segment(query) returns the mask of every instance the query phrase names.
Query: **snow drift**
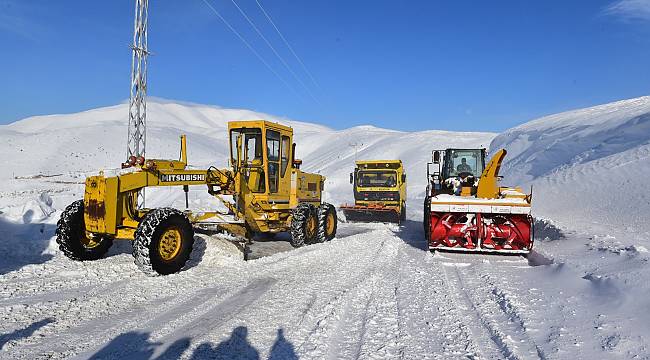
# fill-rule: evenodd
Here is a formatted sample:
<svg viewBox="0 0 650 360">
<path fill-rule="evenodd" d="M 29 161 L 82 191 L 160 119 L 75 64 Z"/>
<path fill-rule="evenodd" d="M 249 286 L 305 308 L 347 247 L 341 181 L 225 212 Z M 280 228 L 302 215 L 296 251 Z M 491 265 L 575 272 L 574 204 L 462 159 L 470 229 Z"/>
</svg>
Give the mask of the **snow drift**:
<svg viewBox="0 0 650 360">
<path fill-rule="evenodd" d="M 561 113 L 537 119 L 510 129 L 497 136 L 490 145 L 492 149 L 507 148 L 508 155 L 502 168 L 502 173 L 508 183 L 534 185 L 533 209 L 536 214 L 554 219 L 563 225 L 578 229 L 586 227 L 633 239 L 648 238 L 647 222 L 650 211 L 650 195 L 645 189 L 650 173 L 650 97 L 641 97 L 588 108 Z"/>
</svg>

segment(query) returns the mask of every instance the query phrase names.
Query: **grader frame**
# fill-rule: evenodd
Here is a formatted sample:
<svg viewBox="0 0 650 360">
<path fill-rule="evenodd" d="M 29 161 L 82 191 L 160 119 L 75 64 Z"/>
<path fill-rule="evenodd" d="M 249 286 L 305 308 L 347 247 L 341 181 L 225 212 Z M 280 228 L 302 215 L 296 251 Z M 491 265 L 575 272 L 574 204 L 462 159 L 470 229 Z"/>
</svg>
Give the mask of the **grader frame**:
<svg viewBox="0 0 650 360">
<path fill-rule="evenodd" d="M 144 236 L 143 223 L 155 209 L 138 208 L 138 194 L 143 188 L 167 186 L 183 187 L 187 197 L 189 186 L 205 185 L 209 193 L 223 203 L 227 209 L 227 213 L 217 211 L 194 213 L 188 210 L 171 212 L 163 217 L 175 216 L 178 224 L 165 231 L 150 234 L 160 249 L 159 260 L 169 260 L 180 251 L 182 230 L 193 224 L 210 221 L 221 229 L 240 237 L 250 239 L 253 233 L 274 233 L 290 231 L 292 236 L 292 245 L 299 246 L 311 242 L 332 240 L 336 231 L 336 214 L 333 206 L 320 202 L 325 179 L 322 175 L 305 173 L 300 170 L 301 161 L 296 159 L 292 128 L 264 120 L 228 122 L 228 131 L 230 142 L 230 169 L 207 168 L 209 169 L 188 169 L 186 137 L 182 134 L 180 160 L 147 159 L 131 157 L 122 167 L 132 169 L 115 176 L 105 176 L 103 172 L 87 178 L 83 204 L 83 229 L 77 240 L 73 239 L 76 233 L 64 220 L 65 212 L 62 216 L 57 233 L 60 246 L 68 256 L 74 246 L 82 250 L 70 257 L 84 260 L 88 252 L 99 246 L 106 239 L 128 239 L 138 241 L 138 236 Z M 157 250 L 155 245 L 145 244 L 149 252 Z M 84 245 L 80 248 L 76 244 L 71 247 L 69 242 L 79 241 Z M 168 273 L 177 271 L 181 268 L 176 264 L 173 271 L 163 271 Z M 227 200 L 224 196 L 232 196 L 232 201 Z"/>
</svg>

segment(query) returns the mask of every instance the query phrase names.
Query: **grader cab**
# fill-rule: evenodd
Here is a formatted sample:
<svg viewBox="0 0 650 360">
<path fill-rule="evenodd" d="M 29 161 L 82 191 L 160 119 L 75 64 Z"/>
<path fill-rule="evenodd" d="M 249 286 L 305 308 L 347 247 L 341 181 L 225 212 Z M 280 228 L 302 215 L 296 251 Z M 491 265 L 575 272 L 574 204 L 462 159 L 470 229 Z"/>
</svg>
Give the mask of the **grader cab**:
<svg viewBox="0 0 650 360">
<path fill-rule="evenodd" d="M 230 122 L 228 127 L 230 143 L 230 169 L 209 168 L 205 170 L 188 169 L 185 137 L 181 136 L 181 155 L 179 160 L 148 159 L 132 157 L 121 166 L 125 169 L 113 176 L 98 175 L 87 178 L 84 199 L 76 201 L 67 207 L 57 225 L 57 243 L 65 255 L 76 260 L 92 260 L 100 258 L 107 252 L 114 239 L 132 239 L 135 262 L 147 274 L 167 274 L 179 271 L 189 258 L 193 243 L 194 225 L 209 223 L 240 238 L 251 239 L 254 233 L 268 233 L 290 232 L 293 247 L 331 240 L 336 235 L 337 221 L 335 209 L 331 204 L 323 203 L 321 198 L 325 177 L 300 171 L 301 160 L 295 159 L 295 147 L 292 128 L 279 124 L 261 120 Z M 146 187 L 173 186 L 181 187 L 187 196 L 189 186 L 207 185 L 207 192 L 223 203 L 228 210 L 197 213 L 170 208 L 151 209 L 138 207 L 138 195 Z"/>
</svg>

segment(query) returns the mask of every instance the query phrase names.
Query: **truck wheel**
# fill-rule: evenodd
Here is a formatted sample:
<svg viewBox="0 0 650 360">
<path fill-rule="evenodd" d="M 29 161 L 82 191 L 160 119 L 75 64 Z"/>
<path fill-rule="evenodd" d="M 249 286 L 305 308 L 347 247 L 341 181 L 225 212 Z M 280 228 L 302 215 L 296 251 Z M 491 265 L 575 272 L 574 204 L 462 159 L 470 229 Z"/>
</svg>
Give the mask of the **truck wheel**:
<svg viewBox="0 0 650 360">
<path fill-rule="evenodd" d="M 400 222 L 404 222 L 406 219 L 406 205 L 405 201 L 402 205 L 402 207 L 400 217 Z"/>
<path fill-rule="evenodd" d="M 318 218 L 318 232 L 316 237 L 316 241 L 320 243 L 331 240 L 335 237 L 337 229 L 337 219 L 336 210 L 334 206 L 328 203 L 322 203 L 319 207 L 317 212 Z"/>
<path fill-rule="evenodd" d="M 59 245 L 59 249 L 70 259 L 82 261 L 89 260 L 96 260 L 102 258 L 112 245 L 113 239 L 108 236 L 98 236 L 90 238 L 86 235 L 84 217 L 84 205 L 83 200 L 77 200 L 68 206 L 63 212 L 57 224 L 56 235 L 56 241 Z"/>
<path fill-rule="evenodd" d="M 292 211 L 291 230 L 291 245 L 296 248 L 311 243 L 315 240 L 318 230 L 318 221 L 315 207 L 308 203 L 301 203 Z"/>
<path fill-rule="evenodd" d="M 136 264 L 142 271 L 151 276 L 175 273 L 181 270 L 189 258 L 194 242 L 194 232 L 189 220 L 181 211 L 171 208 L 160 208 L 149 211 L 138 225 L 133 242 L 133 255 Z"/>
</svg>

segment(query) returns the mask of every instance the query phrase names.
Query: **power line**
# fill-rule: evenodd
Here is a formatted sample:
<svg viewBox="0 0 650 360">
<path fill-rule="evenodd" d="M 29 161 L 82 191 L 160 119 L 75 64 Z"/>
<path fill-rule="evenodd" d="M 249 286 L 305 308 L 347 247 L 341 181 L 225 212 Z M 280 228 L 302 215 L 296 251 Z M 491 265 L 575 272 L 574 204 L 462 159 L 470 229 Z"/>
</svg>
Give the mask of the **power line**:
<svg viewBox="0 0 650 360">
<path fill-rule="evenodd" d="M 286 86 L 292 91 L 300 98 L 299 93 L 278 73 L 266 62 L 263 58 L 243 37 L 240 33 L 236 31 L 226 19 L 206 0 L 202 0 L 222 22 L 227 26 L 230 31 L 234 33 L 257 58 Z"/>
<path fill-rule="evenodd" d="M 314 78 L 311 73 L 307 68 L 303 61 L 301 59 L 296 53 L 292 47 L 283 35 L 270 16 L 258 0 L 255 0 L 258 6 L 268 20 L 274 28 L 289 50 L 300 64 L 305 72 L 317 88 L 321 89 L 319 85 Z"/>
<path fill-rule="evenodd" d="M 237 3 L 235 0 L 231 0 L 231 1 L 241 14 L 251 26 L 255 31 L 264 41 L 269 47 L 272 51 L 294 78 L 294 79 L 300 83 L 314 101 L 319 102 L 310 90 L 306 85 L 297 75 L 291 68 L 281 55 L 277 51 L 267 38 L 263 34 L 250 18 Z"/>
</svg>

